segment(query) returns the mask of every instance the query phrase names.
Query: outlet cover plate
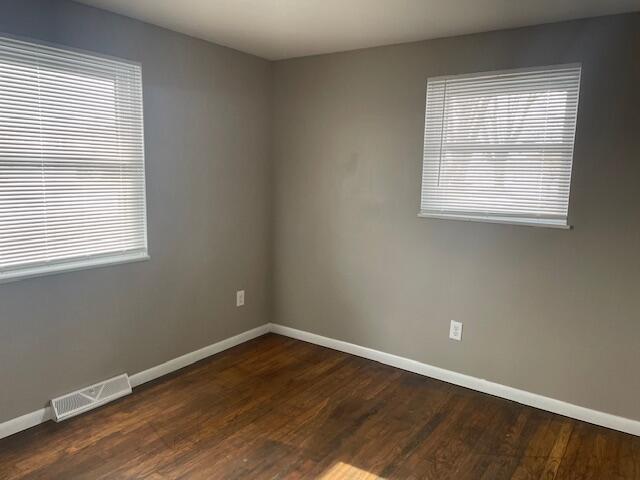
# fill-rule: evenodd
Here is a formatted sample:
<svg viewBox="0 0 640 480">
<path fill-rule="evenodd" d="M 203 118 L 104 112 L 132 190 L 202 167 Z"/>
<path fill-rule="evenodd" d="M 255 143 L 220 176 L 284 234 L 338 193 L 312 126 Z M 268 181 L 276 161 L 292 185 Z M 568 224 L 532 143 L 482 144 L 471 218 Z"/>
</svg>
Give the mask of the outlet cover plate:
<svg viewBox="0 0 640 480">
<path fill-rule="evenodd" d="M 449 338 L 453 340 L 460 341 L 461 341 L 462 335 L 463 326 L 462 322 L 457 322 L 459 321 L 452 320 L 450 326 Z"/>
</svg>

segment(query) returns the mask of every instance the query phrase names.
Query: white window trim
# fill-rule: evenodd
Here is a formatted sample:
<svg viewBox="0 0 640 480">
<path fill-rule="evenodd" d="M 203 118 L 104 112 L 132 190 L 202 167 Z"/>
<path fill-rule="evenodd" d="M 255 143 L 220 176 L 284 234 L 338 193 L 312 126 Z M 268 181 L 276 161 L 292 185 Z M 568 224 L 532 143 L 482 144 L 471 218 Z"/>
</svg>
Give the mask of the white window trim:
<svg viewBox="0 0 640 480">
<path fill-rule="evenodd" d="M 445 211 L 440 212 L 434 211 L 426 212 L 422 210 L 422 200 L 424 175 L 421 176 L 421 185 L 420 189 L 421 197 L 420 207 L 417 217 L 431 219 L 466 221 L 471 222 L 548 228 L 564 230 L 570 230 L 574 228 L 570 221 L 571 193 L 571 187 L 573 183 L 573 165 L 569 187 L 569 199 L 566 220 L 558 219 L 540 218 L 534 221 L 532 217 L 523 217 L 519 215 L 496 215 L 489 212 L 485 214 L 479 213 L 456 213 Z M 514 74 L 534 71 L 539 72 L 553 70 L 559 68 L 582 68 L 582 64 L 578 62 L 544 66 L 516 68 L 477 72 L 429 77 L 428 81 L 441 81 L 451 79 L 457 79 L 474 78 L 504 74 Z M 575 137 L 577 130 L 577 125 L 580 95 L 582 83 L 580 74 L 577 91 L 578 104 L 576 108 L 575 119 L 574 143 L 572 150 L 572 164 L 575 151 Z M 426 109 L 423 133 L 427 127 Z M 423 155 L 421 173 L 424 171 L 425 163 Z"/>
<path fill-rule="evenodd" d="M 8 283 L 20 280 L 57 274 L 124 264 L 145 261 L 150 259 L 148 252 L 134 252 L 125 254 L 117 255 L 110 254 L 102 257 L 93 257 L 86 259 L 75 260 L 71 262 L 36 266 L 31 267 L 9 272 L 0 278 L 0 284 L 4 283 Z"/>
<path fill-rule="evenodd" d="M 508 225 L 525 226 L 549 228 L 567 230 L 574 228 L 569 223 L 561 222 L 555 222 L 548 219 L 541 219 L 535 222 L 518 217 L 471 215 L 458 215 L 451 213 L 441 214 L 420 212 L 417 216 L 421 218 L 428 218 L 446 220 L 453 220 L 474 222 L 481 223 L 488 223 Z"/>
</svg>

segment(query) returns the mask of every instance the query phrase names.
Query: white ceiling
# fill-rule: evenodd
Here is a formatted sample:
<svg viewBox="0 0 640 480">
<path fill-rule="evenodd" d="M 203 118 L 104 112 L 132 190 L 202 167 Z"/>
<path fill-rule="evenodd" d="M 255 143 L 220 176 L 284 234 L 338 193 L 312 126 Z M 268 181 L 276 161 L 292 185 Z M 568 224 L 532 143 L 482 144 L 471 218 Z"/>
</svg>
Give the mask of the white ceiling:
<svg viewBox="0 0 640 480">
<path fill-rule="evenodd" d="M 85 3 L 273 60 L 456 35 L 640 10 L 640 0 L 79 0 Z"/>
</svg>

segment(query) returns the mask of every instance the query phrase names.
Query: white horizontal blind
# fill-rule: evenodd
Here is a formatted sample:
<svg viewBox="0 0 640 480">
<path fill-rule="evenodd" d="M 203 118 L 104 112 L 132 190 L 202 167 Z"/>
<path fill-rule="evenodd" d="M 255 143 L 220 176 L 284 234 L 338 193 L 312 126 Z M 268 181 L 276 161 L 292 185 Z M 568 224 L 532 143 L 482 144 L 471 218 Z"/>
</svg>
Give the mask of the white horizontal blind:
<svg viewBox="0 0 640 480">
<path fill-rule="evenodd" d="M 532 69 L 428 79 L 424 146 L 421 215 L 429 216 L 557 226 L 567 226 L 567 218 L 581 69 L 578 64 Z"/>
<path fill-rule="evenodd" d="M 95 265 L 147 258 L 141 69 L 138 65 L 63 49 L 0 37 L 0 280 Z"/>
</svg>

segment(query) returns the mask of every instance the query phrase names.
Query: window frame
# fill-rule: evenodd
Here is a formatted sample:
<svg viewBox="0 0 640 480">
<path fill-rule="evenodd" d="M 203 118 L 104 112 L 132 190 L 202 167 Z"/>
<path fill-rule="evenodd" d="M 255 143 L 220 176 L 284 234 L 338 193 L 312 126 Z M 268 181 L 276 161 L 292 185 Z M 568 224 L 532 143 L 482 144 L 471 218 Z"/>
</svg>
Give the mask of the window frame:
<svg viewBox="0 0 640 480">
<path fill-rule="evenodd" d="M 139 86 L 140 102 L 139 109 L 141 130 L 140 137 L 142 183 L 141 198 L 142 202 L 143 248 L 131 252 L 97 254 L 80 256 L 66 261 L 36 262 L 22 266 L 17 266 L 9 270 L 0 270 L 0 285 L 26 279 L 71 272 L 146 261 L 151 258 L 148 237 L 148 218 L 146 154 L 144 110 L 144 86 L 142 62 L 73 47 L 65 45 L 13 34 L 0 33 L 0 41 L 5 40 L 25 43 L 34 48 L 43 47 L 41 48 L 55 49 L 85 57 L 128 65 L 139 69 Z M 108 79 L 108 76 L 93 72 L 93 79 Z M 84 71 L 78 74 L 89 76 Z M 73 70 L 69 68 L 69 73 Z"/>
<path fill-rule="evenodd" d="M 566 230 L 573 229 L 570 219 L 571 195 L 574 173 L 575 146 L 578 129 L 578 117 L 582 85 L 582 62 L 572 62 L 570 63 L 527 67 L 436 76 L 428 77 L 426 85 L 425 100 L 424 104 L 425 110 L 423 129 L 423 150 L 420 187 L 420 206 L 417 216 L 421 218 L 428 218 L 446 220 L 453 220 L 486 223 L 539 227 Z M 571 165 L 567 198 L 567 211 L 565 223 L 559 223 L 542 217 L 532 220 L 535 217 L 526 218 L 519 214 L 493 213 L 489 211 L 483 213 L 473 212 L 448 212 L 444 210 L 440 212 L 424 212 L 423 200 L 425 189 L 424 181 L 425 177 L 427 136 L 428 90 L 429 82 L 439 81 L 446 81 L 452 79 L 461 80 L 480 77 L 533 72 L 546 72 L 565 68 L 575 68 L 579 69 L 576 93 L 576 101 L 571 159 Z M 442 104 L 446 104 L 446 93 Z M 441 130 L 444 131 L 444 122 Z"/>
</svg>

